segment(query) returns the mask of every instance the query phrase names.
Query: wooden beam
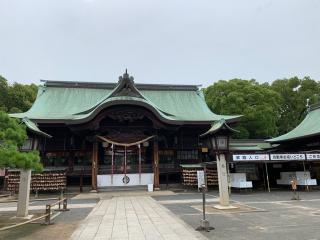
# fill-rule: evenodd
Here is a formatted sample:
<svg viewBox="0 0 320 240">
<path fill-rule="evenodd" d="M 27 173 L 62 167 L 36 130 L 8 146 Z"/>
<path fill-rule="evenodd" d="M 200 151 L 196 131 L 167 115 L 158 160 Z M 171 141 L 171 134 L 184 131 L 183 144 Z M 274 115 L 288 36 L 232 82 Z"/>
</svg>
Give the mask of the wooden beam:
<svg viewBox="0 0 320 240">
<path fill-rule="evenodd" d="M 92 160 L 92 190 L 97 190 L 97 179 L 98 163 L 98 142 L 94 141 L 96 142 L 93 142 Z"/>
<path fill-rule="evenodd" d="M 153 162 L 154 178 L 154 188 L 159 188 L 159 156 L 158 152 L 159 150 L 158 145 L 158 141 L 157 137 L 154 138 L 153 151 Z"/>
</svg>

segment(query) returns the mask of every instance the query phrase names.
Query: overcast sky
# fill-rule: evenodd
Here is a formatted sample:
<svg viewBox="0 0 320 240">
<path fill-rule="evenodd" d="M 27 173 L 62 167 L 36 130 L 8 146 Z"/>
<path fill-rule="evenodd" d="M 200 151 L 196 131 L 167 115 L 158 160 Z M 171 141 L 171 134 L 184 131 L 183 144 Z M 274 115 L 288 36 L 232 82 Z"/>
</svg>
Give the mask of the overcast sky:
<svg viewBox="0 0 320 240">
<path fill-rule="evenodd" d="M 40 79 L 68 80 L 73 81 L 96 81 L 115 82 L 126 68 L 135 78 L 135 82 L 157 83 L 200 84 L 206 86 L 220 79 L 242 78 L 247 79 L 253 78 L 263 82 L 291 76 L 309 76 L 320 81 L 320 0 L 223 0 L 219 1 L 209 0 L 30 0 L 0 0 L 0 73 L 11 82 L 30 83 L 39 83 Z"/>
</svg>

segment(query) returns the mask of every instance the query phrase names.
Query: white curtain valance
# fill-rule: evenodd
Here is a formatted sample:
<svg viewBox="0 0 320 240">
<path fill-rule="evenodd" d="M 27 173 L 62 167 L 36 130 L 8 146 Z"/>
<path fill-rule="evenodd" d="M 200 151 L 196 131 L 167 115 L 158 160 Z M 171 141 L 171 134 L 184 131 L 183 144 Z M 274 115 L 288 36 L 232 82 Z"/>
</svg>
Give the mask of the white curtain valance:
<svg viewBox="0 0 320 240">
<path fill-rule="evenodd" d="M 129 147 L 131 146 L 138 145 L 142 143 L 146 142 L 151 139 L 155 137 L 155 135 L 151 135 L 153 136 L 150 136 L 144 139 L 140 140 L 136 142 L 130 143 L 122 143 L 116 142 L 101 136 L 96 136 L 100 139 L 105 142 L 107 142 L 114 145 L 119 146 Z"/>
</svg>

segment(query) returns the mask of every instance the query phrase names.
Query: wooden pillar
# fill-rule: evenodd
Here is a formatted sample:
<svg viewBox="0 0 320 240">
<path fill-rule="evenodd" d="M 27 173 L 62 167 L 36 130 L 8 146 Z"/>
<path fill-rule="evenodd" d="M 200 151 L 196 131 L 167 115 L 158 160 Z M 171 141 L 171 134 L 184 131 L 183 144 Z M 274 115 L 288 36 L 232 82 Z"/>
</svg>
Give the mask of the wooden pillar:
<svg viewBox="0 0 320 240">
<path fill-rule="evenodd" d="M 270 192 L 270 187 L 269 178 L 268 169 L 267 162 L 265 162 L 265 168 L 267 180 L 268 192 Z"/>
<path fill-rule="evenodd" d="M 73 172 L 74 165 L 75 153 L 74 151 L 69 151 L 68 160 L 68 170 L 69 172 Z"/>
<path fill-rule="evenodd" d="M 157 137 L 154 138 L 153 151 L 153 162 L 154 178 L 154 188 L 159 188 L 159 162 L 158 145 L 158 141 Z"/>
<path fill-rule="evenodd" d="M 93 142 L 92 159 L 92 190 L 96 191 L 97 189 L 97 180 L 98 164 L 98 142 Z"/>
</svg>

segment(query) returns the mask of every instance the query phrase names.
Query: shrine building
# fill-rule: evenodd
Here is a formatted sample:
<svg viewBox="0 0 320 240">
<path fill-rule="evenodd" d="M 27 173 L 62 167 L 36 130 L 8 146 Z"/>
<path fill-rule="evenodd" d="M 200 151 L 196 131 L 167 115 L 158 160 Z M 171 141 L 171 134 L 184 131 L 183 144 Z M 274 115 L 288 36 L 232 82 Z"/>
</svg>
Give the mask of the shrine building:
<svg viewBox="0 0 320 240">
<path fill-rule="evenodd" d="M 319 139 L 320 133 L 320 127 L 319 123 L 320 117 L 320 105 L 308 106 L 306 118 L 292 130 L 285 134 L 268 140 L 238 140 L 233 142 L 229 161 L 230 167 L 230 173 L 239 176 L 240 174 L 256 189 L 269 189 L 290 188 L 292 180 L 296 180 L 298 188 L 308 190 L 311 188 L 317 188 L 320 184 L 320 143 Z"/>
<path fill-rule="evenodd" d="M 241 116 L 226 116 L 214 114 L 207 106 L 201 89 L 196 85 L 137 84 L 127 72 L 119 78 L 118 83 L 77 82 L 65 81 L 50 81 L 44 80 L 38 91 L 37 97 L 33 105 L 27 112 L 11 114 L 11 116 L 23 120 L 27 127 L 30 140 L 34 134 L 40 136 L 37 147 L 41 155 L 41 161 L 46 169 L 63 169 L 66 173 L 68 184 L 77 184 L 81 181 L 92 185 L 92 189 L 114 186 L 132 186 L 152 184 L 158 189 L 160 183 L 179 181 L 183 164 L 198 164 L 205 161 L 209 161 L 208 150 L 199 139 L 199 135 L 210 129 L 212 123 L 223 119 L 229 124 L 236 123 Z"/>
</svg>

